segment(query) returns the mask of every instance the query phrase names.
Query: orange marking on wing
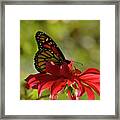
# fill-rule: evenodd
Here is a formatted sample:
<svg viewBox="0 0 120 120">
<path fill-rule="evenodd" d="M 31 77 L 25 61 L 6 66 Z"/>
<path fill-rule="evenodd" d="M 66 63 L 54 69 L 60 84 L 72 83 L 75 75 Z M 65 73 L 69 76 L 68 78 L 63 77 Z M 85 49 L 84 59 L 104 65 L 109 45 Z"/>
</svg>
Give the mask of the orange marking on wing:
<svg viewBox="0 0 120 120">
<path fill-rule="evenodd" d="M 38 65 L 39 66 L 43 65 L 45 62 L 39 62 Z"/>
<path fill-rule="evenodd" d="M 58 51 L 55 47 L 52 47 L 53 52 L 60 56 L 59 52 Z"/>
<path fill-rule="evenodd" d="M 49 48 L 50 50 L 51 46 L 46 44 L 44 46 L 45 48 Z"/>
<path fill-rule="evenodd" d="M 44 56 L 49 57 L 51 56 L 47 54 L 48 53 L 42 52 L 42 55 L 46 55 Z"/>
<path fill-rule="evenodd" d="M 39 58 L 45 58 L 47 57 L 43 56 L 41 54 L 37 56 L 39 57 L 37 58 L 41 57 Z"/>
<path fill-rule="evenodd" d="M 44 59 L 38 59 L 38 62 L 44 62 Z"/>
<path fill-rule="evenodd" d="M 53 54 L 49 51 L 44 51 L 48 54 L 51 55 Z"/>
<path fill-rule="evenodd" d="M 46 36 L 44 35 L 42 35 L 39 37 L 46 38 Z"/>
<path fill-rule="evenodd" d="M 44 41 L 46 39 L 44 38 L 40 38 L 40 40 Z"/>
</svg>

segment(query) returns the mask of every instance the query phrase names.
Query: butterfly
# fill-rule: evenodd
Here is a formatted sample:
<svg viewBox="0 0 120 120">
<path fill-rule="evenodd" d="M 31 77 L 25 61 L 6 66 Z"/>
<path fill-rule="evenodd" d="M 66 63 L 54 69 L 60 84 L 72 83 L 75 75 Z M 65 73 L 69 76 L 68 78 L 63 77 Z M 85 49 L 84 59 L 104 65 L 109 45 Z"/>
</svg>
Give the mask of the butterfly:
<svg viewBox="0 0 120 120">
<path fill-rule="evenodd" d="M 43 32 L 39 31 L 38 31 L 35 36 L 37 42 L 38 48 L 38 50 L 36 54 L 35 55 L 34 60 L 34 64 L 37 71 L 41 73 L 46 71 L 46 62 L 51 61 L 55 63 L 56 64 L 60 65 L 64 62 L 66 62 L 68 65 L 70 62 L 70 61 L 65 59 L 64 55 L 63 54 L 57 45 L 53 40 L 53 39 Z"/>
</svg>

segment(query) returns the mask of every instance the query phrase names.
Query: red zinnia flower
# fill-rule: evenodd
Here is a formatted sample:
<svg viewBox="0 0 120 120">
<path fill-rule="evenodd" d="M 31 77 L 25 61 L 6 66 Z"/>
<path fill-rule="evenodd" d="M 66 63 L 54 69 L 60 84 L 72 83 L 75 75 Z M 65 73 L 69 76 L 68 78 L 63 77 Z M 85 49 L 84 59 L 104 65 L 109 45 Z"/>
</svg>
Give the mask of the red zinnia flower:
<svg viewBox="0 0 120 120">
<path fill-rule="evenodd" d="M 26 79 L 27 83 L 26 82 L 26 86 L 29 90 L 29 88 L 38 89 L 38 95 L 41 96 L 42 91 L 44 91 L 46 89 L 50 90 L 50 98 L 53 99 L 57 99 L 57 94 L 66 88 L 67 88 L 67 91 L 69 99 L 79 99 L 86 91 L 89 100 L 91 99 L 95 99 L 95 91 L 99 96 L 100 94 L 100 74 L 99 70 L 98 70 L 94 68 L 90 68 L 82 72 L 81 71 L 77 69 L 73 69 L 72 66 L 72 61 L 69 65 L 65 62 L 64 61 L 62 65 L 58 65 L 54 64 L 52 61 L 46 63 L 46 73 L 38 73 L 33 75 L 29 75 Z"/>
</svg>

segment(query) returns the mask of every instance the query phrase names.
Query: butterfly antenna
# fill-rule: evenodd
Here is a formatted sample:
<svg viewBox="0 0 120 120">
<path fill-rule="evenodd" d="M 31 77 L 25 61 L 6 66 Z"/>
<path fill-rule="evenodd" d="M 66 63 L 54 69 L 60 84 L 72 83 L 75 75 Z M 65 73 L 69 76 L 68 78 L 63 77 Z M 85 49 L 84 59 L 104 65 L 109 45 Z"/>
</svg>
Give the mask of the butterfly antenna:
<svg viewBox="0 0 120 120">
<path fill-rule="evenodd" d="M 74 69 L 78 69 L 83 70 L 84 66 L 85 68 L 84 64 L 83 64 L 80 62 L 73 61 L 74 63 Z"/>
<path fill-rule="evenodd" d="M 82 66 L 84 66 L 84 64 L 80 62 L 74 61 L 73 62 L 78 64 Z"/>
</svg>

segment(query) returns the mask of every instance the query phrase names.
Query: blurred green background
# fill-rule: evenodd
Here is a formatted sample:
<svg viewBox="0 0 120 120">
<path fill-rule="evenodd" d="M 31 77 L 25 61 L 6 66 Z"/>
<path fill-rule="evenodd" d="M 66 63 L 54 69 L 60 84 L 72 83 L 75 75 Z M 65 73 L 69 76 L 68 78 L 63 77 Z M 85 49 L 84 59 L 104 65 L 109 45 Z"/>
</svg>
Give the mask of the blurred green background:
<svg viewBox="0 0 120 120">
<path fill-rule="evenodd" d="M 37 73 L 33 64 L 33 60 L 36 52 L 37 52 L 37 44 L 35 39 L 35 35 L 37 31 L 41 31 L 44 32 L 50 36 L 56 43 L 63 53 L 66 59 L 72 60 L 75 61 L 75 66 L 82 70 L 89 67 L 94 67 L 99 69 L 100 65 L 100 21 L 98 20 L 21 20 L 20 23 L 20 99 L 25 100 L 35 100 L 38 98 L 37 95 L 37 90 L 27 90 L 24 86 L 25 81 L 24 80 L 28 75 Z M 64 93 L 59 95 L 59 99 L 66 99 L 66 95 Z M 82 99 L 87 99 L 87 95 L 83 95 Z M 99 99 L 99 96 L 96 95 L 96 99 Z M 42 94 L 46 94 L 47 91 L 46 91 Z M 83 66 L 80 66 L 82 62 Z M 47 97 L 43 99 L 48 99 Z"/>
</svg>

